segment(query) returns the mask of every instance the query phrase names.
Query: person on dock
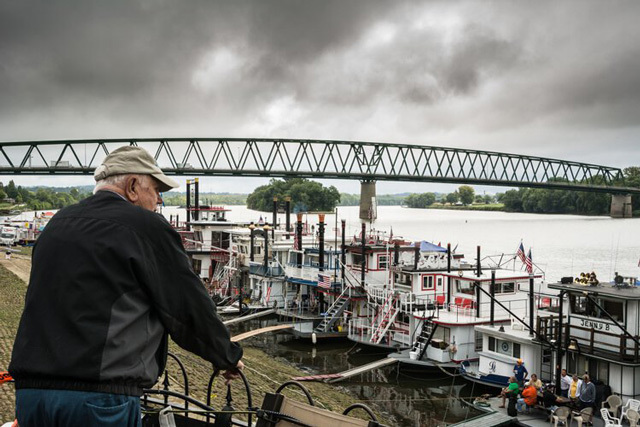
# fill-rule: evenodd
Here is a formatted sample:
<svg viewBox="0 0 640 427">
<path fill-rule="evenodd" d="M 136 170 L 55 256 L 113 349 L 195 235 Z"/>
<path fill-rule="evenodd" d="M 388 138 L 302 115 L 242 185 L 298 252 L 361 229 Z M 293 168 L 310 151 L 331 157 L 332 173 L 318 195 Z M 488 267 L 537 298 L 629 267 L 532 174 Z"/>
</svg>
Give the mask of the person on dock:
<svg viewBox="0 0 640 427">
<path fill-rule="evenodd" d="M 595 408 L 596 390 L 595 386 L 590 380 L 589 375 L 585 374 L 583 377 L 583 379 L 580 390 L 580 394 L 578 398 L 579 410 L 589 407 Z"/>
<path fill-rule="evenodd" d="M 532 384 L 527 385 L 521 393 L 522 397 L 517 400 L 517 408 L 518 412 L 522 412 L 525 410 L 529 411 L 529 408 L 534 407 L 537 403 L 538 391 Z"/>
<path fill-rule="evenodd" d="M 502 404 L 499 408 L 505 408 L 506 399 L 508 398 L 510 399 L 516 397 L 519 391 L 519 386 L 514 375 L 508 379 L 508 386 L 502 389 L 500 396 L 502 397 Z"/>
<path fill-rule="evenodd" d="M 514 367 L 513 372 L 517 382 L 520 387 L 524 386 L 524 381 L 527 377 L 528 376 L 528 372 L 524 364 L 522 359 L 518 359 L 516 364 Z"/>
<path fill-rule="evenodd" d="M 569 393 L 571 386 L 572 382 L 572 377 L 567 374 L 567 370 L 562 368 L 561 373 L 561 396 L 567 398 L 565 397 L 569 397 Z"/>
<path fill-rule="evenodd" d="M 580 395 L 580 390 L 582 385 L 582 381 L 578 376 L 577 374 L 573 374 L 572 377 L 572 381 L 569 390 L 569 398 L 573 400 L 573 401 L 577 401 Z"/>
<path fill-rule="evenodd" d="M 50 221 L 35 245 L 30 279 L 24 309 L 15 340 L 9 371 L 15 380 L 17 421 L 21 427 L 53 425 L 78 426 L 141 426 L 140 398 L 144 389 L 152 387 L 165 369 L 169 336 L 180 346 L 226 371 L 223 375 L 227 381 L 237 378 L 242 367 L 242 347 L 230 341 L 229 332 L 217 315 L 215 306 L 198 277 L 193 271 L 178 234 L 162 216 L 154 212 L 161 200 L 160 193 L 179 186 L 158 168 L 153 157 L 144 149 L 132 146 L 119 148 L 110 153 L 96 170 L 94 195 L 77 204 L 60 210 Z"/>
<path fill-rule="evenodd" d="M 536 373 L 532 374 L 530 379 L 527 383 L 527 385 L 531 385 L 537 389 L 535 390 L 542 391 L 543 387 L 543 385 L 542 381 L 538 378 Z"/>
</svg>

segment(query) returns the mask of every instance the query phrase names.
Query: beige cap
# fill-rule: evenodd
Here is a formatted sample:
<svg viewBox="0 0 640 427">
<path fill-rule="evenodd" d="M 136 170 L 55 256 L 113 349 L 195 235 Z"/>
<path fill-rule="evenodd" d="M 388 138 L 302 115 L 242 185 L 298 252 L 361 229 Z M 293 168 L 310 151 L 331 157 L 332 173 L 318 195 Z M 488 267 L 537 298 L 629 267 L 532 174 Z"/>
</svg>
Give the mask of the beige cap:
<svg viewBox="0 0 640 427">
<path fill-rule="evenodd" d="M 157 165 L 155 160 L 145 149 L 135 146 L 122 146 L 113 151 L 104 159 L 102 164 L 95 169 L 94 176 L 95 180 L 99 181 L 111 176 L 126 174 L 144 174 L 152 176 L 160 183 L 159 189 L 162 193 L 170 190 L 170 189 L 179 187 L 179 184 L 165 175 Z"/>
</svg>

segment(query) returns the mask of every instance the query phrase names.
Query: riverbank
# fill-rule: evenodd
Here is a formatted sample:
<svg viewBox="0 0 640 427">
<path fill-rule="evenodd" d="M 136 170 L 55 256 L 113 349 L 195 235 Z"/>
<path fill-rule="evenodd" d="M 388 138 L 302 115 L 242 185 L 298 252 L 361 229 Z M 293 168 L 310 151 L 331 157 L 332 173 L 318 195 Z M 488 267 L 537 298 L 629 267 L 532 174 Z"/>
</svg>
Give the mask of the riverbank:
<svg viewBox="0 0 640 427">
<path fill-rule="evenodd" d="M 24 297 L 27 289 L 26 281 L 21 278 L 27 278 L 30 270 L 30 259 L 26 254 L 11 260 L 0 260 L 0 343 L 0 371 L 6 370 L 10 360 L 13 343 L 24 304 Z M 308 375 L 308 373 L 295 367 L 285 359 L 268 355 L 261 349 L 245 344 L 244 360 L 246 367 L 245 373 L 251 386 L 254 407 L 260 406 L 266 392 L 275 392 L 279 385 L 296 376 Z M 190 395 L 206 403 L 206 391 L 209 379 L 212 373 L 211 364 L 190 353 L 183 350 L 170 341 L 170 351 L 179 357 L 185 365 L 188 374 Z M 343 388 L 322 383 L 308 383 L 304 385 L 310 390 L 317 406 L 338 412 L 359 400 Z M 13 419 L 15 394 L 13 384 L 0 385 L 0 421 L 5 422 Z M 238 409 L 247 407 L 246 395 L 241 382 L 236 381 L 232 387 L 234 406 Z M 225 405 L 226 390 L 221 379 L 214 386 L 213 405 L 218 408 Z M 182 391 L 182 379 L 176 364 L 171 361 L 168 365 L 173 390 Z M 299 401 L 305 401 L 304 397 L 298 389 L 287 389 L 282 393 Z M 372 407 L 381 422 L 390 425 L 396 424 L 391 420 L 385 419 L 384 415 Z M 358 411 L 354 411 L 352 415 L 368 419 Z"/>
</svg>

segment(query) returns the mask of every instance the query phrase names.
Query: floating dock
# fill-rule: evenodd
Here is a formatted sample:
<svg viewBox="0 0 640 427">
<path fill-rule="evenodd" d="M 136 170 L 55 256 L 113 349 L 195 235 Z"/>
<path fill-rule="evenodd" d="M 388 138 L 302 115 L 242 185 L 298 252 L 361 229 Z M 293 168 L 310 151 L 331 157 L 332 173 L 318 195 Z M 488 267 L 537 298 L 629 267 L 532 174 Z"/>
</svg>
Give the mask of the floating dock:
<svg viewBox="0 0 640 427">
<path fill-rule="evenodd" d="M 260 334 L 264 333 L 293 328 L 295 326 L 292 324 L 286 324 L 284 325 L 280 325 L 270 326 L 250 331 L 231 337 L 231 341 L 234 342 L 240 341 Z"/>
<path fill-rule="evenodd" d="M 272 314 L 273 314 L 277 311 L 274 309 L 264 311 L 248 315 L 234 318 L 229 320 L 226 320 L 223 322 L 225 325 L 229 325 L 243 322 L 248 320 L 252 320 L 258 318 Z"/>
<path fill-rule="evenodd" d="M 292 378 L 292 380 L 301 381 L 322 381 L 330 383 L 335 383 L 371 370 L 397 363 L 397 359 L 386 358 L 379 360 L 339 373 L 331 374 L 323 374 Z"/>
</svg>

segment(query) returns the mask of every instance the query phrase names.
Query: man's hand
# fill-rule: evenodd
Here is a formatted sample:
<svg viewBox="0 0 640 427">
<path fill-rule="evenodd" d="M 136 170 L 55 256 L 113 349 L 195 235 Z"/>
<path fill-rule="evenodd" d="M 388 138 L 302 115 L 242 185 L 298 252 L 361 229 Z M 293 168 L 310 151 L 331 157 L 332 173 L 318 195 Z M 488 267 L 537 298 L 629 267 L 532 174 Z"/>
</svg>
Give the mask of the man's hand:
<svg viewBox="0 0 640 427">
<path fill-rule="evenodd" d="M 244 368 L 244 363 L 240 360 L 235 367 L 227 370 L 222 373 L 223 378 L 225 378 L 225 385 L 229 385 L 231 381 L 240 378 L 239 371 L 242 371 Z"/>
</svg>

